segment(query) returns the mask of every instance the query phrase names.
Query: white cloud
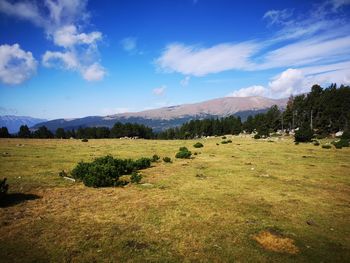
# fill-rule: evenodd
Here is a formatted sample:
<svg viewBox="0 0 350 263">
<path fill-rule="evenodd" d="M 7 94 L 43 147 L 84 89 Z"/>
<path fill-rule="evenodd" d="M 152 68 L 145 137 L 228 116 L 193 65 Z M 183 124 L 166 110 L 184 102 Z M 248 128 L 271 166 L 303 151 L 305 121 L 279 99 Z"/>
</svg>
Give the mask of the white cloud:
<svg viewBox="0 0 350 263">
<path fill-rule="evenodd" d="M 85 68 L 87 69 L 83 69 L 82 74 L 85 80 L 90 81 L 98 81 L 103 79 L 106 74 L 105 70 L 102 66 L 97 63 L 95 63 Z"/>
<path fill-rule="evenodd" d="M 31 52 L 27 52 L 21 49 L 17 43 L 13 45 L 0 45 L 0 81 L 6 84 L 14 85 L 22 83 L 31 77 L 36 71 L 37 63 L 33 56 Z"/>
<path fill-rule="evenodd" d="M 269 86 L 271 94 L 275 97 L 287 97 L 292 94 L 298 94 L 304 92 L 306 92 L 304 84 L 305 77 L 303 71 L 299 69 L 293 69 L 291 68 L 284 71 L 270 82 L 269 81 Z"/>
<path fill-rule="evenodd" d="M 321 37 L 313 38 L 284 46 L 284 47 L 271 51 L 264 55 L 264 62 L 257 66 L 258 69 L 264 69 L 288 66 L 296 66 L 305 65 L 317 62 L 324 63 L 331 61 L 337 60 L 344 59 L 344 56 L 350 56 L 350 37 L 348 36 L 331 39 L 325 39 Z"/>
<path fill-rule="evenodd" d="M 186 76 L 185 78 L 180 81 L 180 85 L 184 87 L 188 86 L 189 85 L 190 77 L 191 76 Z"/>
<path fill-rule="evenodd" d="M 293 10 L 289 9 L 284 9 L 282 10 L 270 10 L 265 13 L 263 17 L 265 19 L 271 20 L 269 22 L 270 25 L 277 24 L 286 24 L 288 20 L 293 14 Z"/>
<path fill-rule="evenodd" d="M 102 36 L 101 32 L 95 31 L 88 34 L 84 33 L 78 33 L 75 25 L 68 25 L 61 28 L 54 32 L 53 39 L 55 44 L 63 47 L 68 48 L 78 44 L 84 44 L 89 45 L 94 43 L 102 38 Z"/>
<path fill-rule="evenodd" d="M 242 88 L 231 93 L 226 96 L 231 97 L 241 97 L 258 96 L 266 96 L 268 92 L 268 91 L 265 87 L 258 85 L 253 85 L 253 86 Z"/>
<path fill-rule="evenodd" d="M 63 49 L 55 51 L 46 51 L 42 59 L 43 65 L 47 67 L 56 67 L 79 72 L 83 78 L 89 81 L 101 80 L 105 75 L 105 71 L 101 65 L 95 61 L 99 61 L 99 54 L 96 43 L 102 39 L 102 33 L 98 31 L 94 31 L 87 33 L 83 31 L 84 27 L 88 25 L 89 13 L 86 9 L 87 4 L 87 0 L 53 0 L 13 2 L 6 0 L 0 0 L 0 12 L 4 13 L 7 15 L 28 21 L 44 29 L 48 39 L 53 41 L 53 43 Z"/>
<path fill-rule="evenodd" d="M 44 55 L 43 54 L 42 62 L 45 67 L 59 67 L 64 69 L 73 70 L 77 70 L 79 67 L 79 63 L 74 53 L 72 52 L 56 52 L 46 51 Z"/>
<path fill-rule="evenodd" d="M 137 45 L 137 39 L 133 37 L 129 37 L 125 38 L 121 40 L 121 44 L 124 50 L 130 52 L 136 49 Z"/>
<path fill-rule="evenodd" d="M 161 96 L 165 94 L 166 86 L 164 85 L 158 88 L 153 89 L 153 94 L 158 95 L 156 96 Z"/>
<path fill-rule="evenodd" d="M 226 43 L 217 45 L 207 48 L 198 48 L 194 46 L 185 46 L 187 45 L 177 43 L 168 45 L 160 56 L 155 62 L 160 69 L 166 72 L 177 72 L 185 75 L 202 76 L 212 73 L 216 73 L 228 70 L 237 69 L 242 69 L 248 67 L 250 63 L 248 59 L 257 49 L 258 45 L 250 42 L 237 43 L 239 44 Z"/>
</svg>

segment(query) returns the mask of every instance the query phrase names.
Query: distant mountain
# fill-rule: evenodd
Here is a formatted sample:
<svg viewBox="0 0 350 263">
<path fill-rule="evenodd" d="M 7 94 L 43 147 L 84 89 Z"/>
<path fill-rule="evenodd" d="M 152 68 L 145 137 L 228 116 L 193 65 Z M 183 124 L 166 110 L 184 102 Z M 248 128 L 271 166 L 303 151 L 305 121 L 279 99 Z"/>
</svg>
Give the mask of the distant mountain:
<svg viewBox="0 0 350 263">
<path fill-rule="evenodd" d="M 273 99 L 261 97 L 225 97 L 192 104 L 186 104 L 155 109 L 138 112 L 124 113 L 106 116 L 91 116 L 82 118 L 70 119 L 58 119 L 34 125 L 34 128 L 44 125 L 53 131 L 60 127 L 67 129 L 76 129 L 79 127 L 97 127 L 101 126 L 112 127 L 117 121 L 124 123 L 129 122 L 143 124 L 153 128 L 156 132 L 170 127 L 174 127 L 182 124 L 192 119 L 199 119 L 221 117 L 232 115 L 240 116 L 244 120 L 250 115 L 254 115 L 258 113 L 264 112 L 273 105 L 276 105 L 281 108 L 285 107 L 288 99 Z"/>
<path fill-rule="evenodd" d="M 46 119 L 42 119 L 25 116 L 3 115 L 5 116 L 0 116 L 0 127 L 6 126 L 8 129 L 9 133 L 17 133 L 21 125 L 26 125 L 29 127 L 31 127 L 39 123 L 48 121 Z"/>
</svg>

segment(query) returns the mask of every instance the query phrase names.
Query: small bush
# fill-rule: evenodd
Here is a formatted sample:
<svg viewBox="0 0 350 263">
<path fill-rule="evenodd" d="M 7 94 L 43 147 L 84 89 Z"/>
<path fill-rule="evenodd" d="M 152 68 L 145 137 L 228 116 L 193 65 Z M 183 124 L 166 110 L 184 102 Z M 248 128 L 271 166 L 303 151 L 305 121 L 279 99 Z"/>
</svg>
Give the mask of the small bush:
<svg viewBox="0 0 350 263">
<path fill-rule="evenodd" d="M 228 142 L 226 143 L 232 143 L 232 140 L 230 139 L 226 141 Z"/>
<path fill-rule="evenodd" d="M 322 144 L 322 148 L 327 149 L 331 149 L 331 145 L 329 144 L 324 144 L 323 146 Z"/>
<path fill-rule="evenodd" d="M 6 185 L 6 182 L 7 178 L 5 178 L 1 181 L 0 182 L 0 201 L 5 198 L 5 196 L 7 193 L 9 187 L 7 183 Z"/>
<path fill-rule="evenodd" d="M 313 136 L 313 132 L 309 126 L 310 125 L 304 124 L 300 129 L 295 132 L 295 142 L 310 142 L 312 140 Z"/>
<path fill-rule="evenodd" d="M 221 142 L 221 144 L 225 144 L 229 143 L 225 140 Z"/>
<path fill-rule="evenodd" d="M 342 139 L 350 140 L 350 130 L 345 130 L 342 135 L 341 138 Z"/>
<path fill-rule="evenodd" d="M 219 143 L 216 143 L 217 146 L 219 146 Z"/>
<path fill-rule="evenodd" d="M 321 144 L 317 141 L 314 141 L 313 145 L 315 146 L 319 146 Z"/>
<path fill-rule="evenodd" d="M 254 137 L 254 139 L 261 139 L 261 136 L 259 134 L 255 134 Z"/>
<path fill-rule="evenodd" d="M 88 142 L 88 139 L 85 138 L 80 141 L 84 142 Z"/>
<path fill-rule="evenodd" d="M 180 146 L 179 151 L 175 156 L 177 158 L 186 159 L 190 158 L 192 154 L 191 151 L 190 151 L 185 147 L 181 147 Z"/>
<path fill-rule="evenodd" d="M 164 157 L 163 160 L 165 163 L 171 163 L 172 162 L 170 157 Z"/>
<path fill-rule="evenodd" d="M 344 139 L 340 139 L 342 140 L 332 142 L 332 144 L 336 147 L 334 148 L 341 149 L 343 147 L 349 147 L 349 140 Z"/>
<path fill-rule="evenodd" d="M 225 136 L 222 137 L 223 141 L 224 140 L 228 138 Z"/>
<path fill-rule="evenodd" d="M 156 162 L 161 158 L 156 154 L 154 154 L 152 157 L 152 162 Z"/>
<path fill-rule="evenodd" d="M 136 183 L 136 184 L 140 183 L 141 179 L 142 179 L 142 175 L 136 172 L 133 172 L 131 175 L 130 179 L 131 183 Z"/>
<path fill-rule="evenodd" d="M 71 173 L 74 178 L 82 181 L 86 186 L 93 187 L 102 187 L 113 186 L 126 185 L 122 182 L 118 180 L 120 176 L 132 173 L 132 172 L 150 167 L 151 163 L 151 158 L 141 158 L 134 161 L 130 159 L 118 159 L 111 156 L 106 156 L 95 159 L 92 163 L 81 162 L 73 169 Z"/>
<path fill-rule="evenodd" d="M 151 159 L 149 158 L 141 158 L 137 160 L 136 160 L 134 164 L 134 168 L 137 170 L 145 169 L 150 167 L 151 165 Z"/>
<path fill-rule="evenodd" d="M 186 147 L 181 147 L 180 146 L 179 151 L 188 151 L 188 148 Z"/>
<path fill-rule="evenodd" d="M 194 144 L 193 147 L 196 148 L 200 148 L 204 146 L 202 143 L 198 142 Z"/>
<path fill-rule="evenodd" d="M 194 151 L 194 155 L 197 155 L 199 153 L 195 152 Z"/>
<path fill-rule="evenodd" d="M 185 159 L 189 159 L 191 157 L 192 153 L 189 151 L 179 151 L 175 156 L 176 158 Z"/>
</svg>

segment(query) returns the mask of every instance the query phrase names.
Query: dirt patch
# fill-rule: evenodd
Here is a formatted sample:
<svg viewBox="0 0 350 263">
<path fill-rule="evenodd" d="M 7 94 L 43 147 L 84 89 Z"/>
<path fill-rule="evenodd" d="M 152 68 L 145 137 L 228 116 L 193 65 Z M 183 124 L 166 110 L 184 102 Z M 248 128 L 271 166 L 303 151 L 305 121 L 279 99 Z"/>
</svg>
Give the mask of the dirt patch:
<svg viewBox="0 0 350 263">
<path fill-rule="evenodd" d="M 253 239 L 259 243 L 264 249 L 276 252 L 282 253 L 297 254 L 299 251 L 298 247 L 294 244 L 294 240 L 290 238 L 281 236 L 281 235 L 274 233 L 269 232 L 271 231 L 261 231 L 261 232 L 253 237 Z"/>
</svg>

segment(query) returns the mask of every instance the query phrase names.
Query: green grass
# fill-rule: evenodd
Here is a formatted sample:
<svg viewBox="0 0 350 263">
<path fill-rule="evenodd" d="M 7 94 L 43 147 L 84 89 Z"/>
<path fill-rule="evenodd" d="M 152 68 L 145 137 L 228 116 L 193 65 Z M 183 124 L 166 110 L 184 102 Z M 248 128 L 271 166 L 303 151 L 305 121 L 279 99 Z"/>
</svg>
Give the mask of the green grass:
<svg viewBox="0 0 350 263">
<path fill-rule="evenodd" d="M 20 193 L 37 195 L 39 198 L 0 208 L 0 257 L 2 262 L 166 262 L 321 262 L 344 262 L 350 258 L 350 149 L 323 149 L 312 144 L 295 145 L 291 138 L 277 139 L 272 142 L 242 137 L 230 137 L 232 144 L 220 144 L 221 137 L 200 141 L 205 147 L 197 150 L 198 154 L 191 159 L 175 159 L 175 154 L 181 146 L 185 146 L 191 151 L 195 151 L 193 144 L 199 140 L 180 141 L 124 140 L 90 140 L 86 143 L 76 140 L 40 140 L 0 139 L 0 179 L 7 176 L 10 187 L 9 194 Z M 155 153 L 162 158 L 169 155 L 174 163 L 156 162 L 151 168 L 141 171 L 143 178 L 141 183 L 119 188 L 90 188 L 63 179 L 57 175 L 62 170 L 69 171 L 81 160 L 88 161 L 111 153 L 114 157 L 129 158 L 152 157 Z M 253 238 L 259 232 L 272 229 L 294 240 L 300 252 L 295 255 L 264 250 Z M 307 221 L 314 222 L 310 226 Z"/>
</svg>

